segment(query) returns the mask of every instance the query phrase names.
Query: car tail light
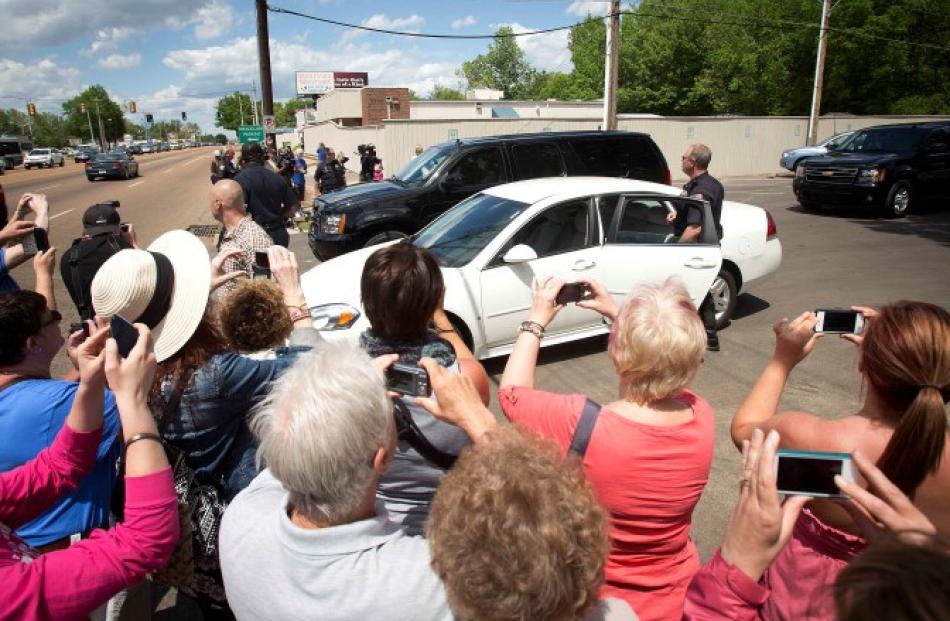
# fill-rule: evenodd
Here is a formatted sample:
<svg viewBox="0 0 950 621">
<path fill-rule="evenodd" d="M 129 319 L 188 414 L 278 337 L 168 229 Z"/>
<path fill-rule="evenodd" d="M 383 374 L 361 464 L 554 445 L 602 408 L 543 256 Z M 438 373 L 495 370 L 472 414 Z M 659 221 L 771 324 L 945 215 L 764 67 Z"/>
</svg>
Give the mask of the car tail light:
<svg viewBox="0 0 950 621">
<path fill-rule="evenodd" d="M 775 222 L 773 218 L 770 213 L 766 210 L 767 224 L 767 240 L 771 239 L 777 236 L 777 227 Z"/>
<path fill-rule="evenodd" d="M 91 166 L 91 162 L 87 161 L 86 160 L 85 165 L 84 163 L 85 168 L 89 168 Z"/>
<path fill-rule="evenodd" d="M 118 163 L 113 163 L 112 166 L 113 169 L 118 169 L 122 166 Z"/>
<path fill-rule="evenodd" d="M 672 185 L 672 180 L 671 173 L 669 169 L 666 169 L 663 174 L 663 183 L 667 185 Z"/>
</svg>

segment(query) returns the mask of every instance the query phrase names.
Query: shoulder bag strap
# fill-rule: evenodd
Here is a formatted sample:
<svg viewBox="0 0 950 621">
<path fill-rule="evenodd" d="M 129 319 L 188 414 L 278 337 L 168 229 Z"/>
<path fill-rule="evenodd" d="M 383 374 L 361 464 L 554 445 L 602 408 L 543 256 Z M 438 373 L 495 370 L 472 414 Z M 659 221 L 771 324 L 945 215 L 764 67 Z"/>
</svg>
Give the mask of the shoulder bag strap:
<svg viewBox="0 0 950 621">
<path fill-rule="evenodd" d="M 595 402 L 588 398 L 585 402 L 582 412 L 574 431 L 569 448 L 568 457 L 573 453 L 582 459 L 586 453 L 596 422 L 601 410 L 601 406 Z"/>
<path fill-rule="evenodd" d="M 457 459 L 457 456 L 441 451 L 430 443 L 415 423 L 407 406 L 398 400 L 393 403 L 393 410 L 398 436 L 410 444 L 423 458 L 444 470 L 450 470 Z"/>
</svg>

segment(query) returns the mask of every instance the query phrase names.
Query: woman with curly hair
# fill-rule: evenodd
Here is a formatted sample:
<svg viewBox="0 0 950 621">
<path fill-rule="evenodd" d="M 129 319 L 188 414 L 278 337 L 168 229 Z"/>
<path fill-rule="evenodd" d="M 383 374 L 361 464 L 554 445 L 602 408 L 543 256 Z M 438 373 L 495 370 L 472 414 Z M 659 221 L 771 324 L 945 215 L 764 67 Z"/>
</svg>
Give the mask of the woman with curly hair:
<svg viewBox="0 0 950 621">
<path fill-rule="evenodd" d="M 259 360 L 272 359 L 287 352 L 286 346 L 314 346 L 322 341 L 318 331 L 311 326 L 295 326 L 281 290 L 278 285 L 269 280 L 254 279 L 242 282 L 222 301 L 219 310 L 219 323 L 226 341 L 246 357 Z"/>
</svg>

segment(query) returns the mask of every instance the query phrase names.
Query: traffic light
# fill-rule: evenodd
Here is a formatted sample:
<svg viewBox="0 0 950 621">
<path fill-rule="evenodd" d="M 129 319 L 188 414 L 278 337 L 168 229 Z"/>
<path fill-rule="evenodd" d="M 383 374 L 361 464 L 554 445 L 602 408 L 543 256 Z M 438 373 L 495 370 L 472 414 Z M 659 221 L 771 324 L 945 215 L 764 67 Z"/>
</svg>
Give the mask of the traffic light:
<svg viewBox="0 0 950 621">
<path fill-rule="evenodd" d="M 150 124 L 153 123 L 153 115 L 151 114 L 146 114 L 145 117 L 146 122 Z"/>
<path fill-rule="evenodd" d="M 187 115 L 185 111 L 181 112 L 181 120 L 183 121 L 187 121 Z"/>
<path fill-rule="evenodd" d="M 134 114 L 135 112 L 136 114 L 136 102 L 134 101 L 130 101 L 129 104 L 129 112 Z"/>
<path fill-rule="evenodd" d="M 85 114 L 87 109 L 86 110 L 86 105 L 84 102 L 80 102 L 80 112 L 83 114 Z"/>
<path fill-rule="evenodd" d="M 34 103 L 32 102 L 28 102 L 27 107 L 27 111 L 30 117 L 31 116 L 36 116 L 36 108 Z"/>
</svg>

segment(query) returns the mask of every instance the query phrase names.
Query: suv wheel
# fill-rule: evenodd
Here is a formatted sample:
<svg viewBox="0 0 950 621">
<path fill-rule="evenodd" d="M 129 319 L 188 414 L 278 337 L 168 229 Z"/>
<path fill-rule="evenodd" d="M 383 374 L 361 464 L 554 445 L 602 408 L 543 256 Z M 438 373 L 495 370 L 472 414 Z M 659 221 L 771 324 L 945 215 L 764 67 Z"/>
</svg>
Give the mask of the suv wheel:
<svg viewBox="0 0 950 621">
<path fill-rule="evenodd" d="M 379 244 L 389 241 L 408 238 L 407 234 L 397 230 L 388 230 L 373 234 L 366 242 L 363 247 L 373 246 Z"/>
<path fill-rule="evenodd" d="M 885 213 L 888 217 L 899 218 L 906 216 L 910 209 L 912 202 L 913 192 L 911 184 L 906 181 L 898 181 L 892 187 L 889 192 L 884 205 Z"/>
<path fill-rule="evenodd" d="M 738 288 L 734 276 L 726 269 L 721 269 L 710 288 L 710 295 L 715 308 L 715 322 L 717 330 L 721 330 L 728 324 L 737 304 Z"/>
</svg>

